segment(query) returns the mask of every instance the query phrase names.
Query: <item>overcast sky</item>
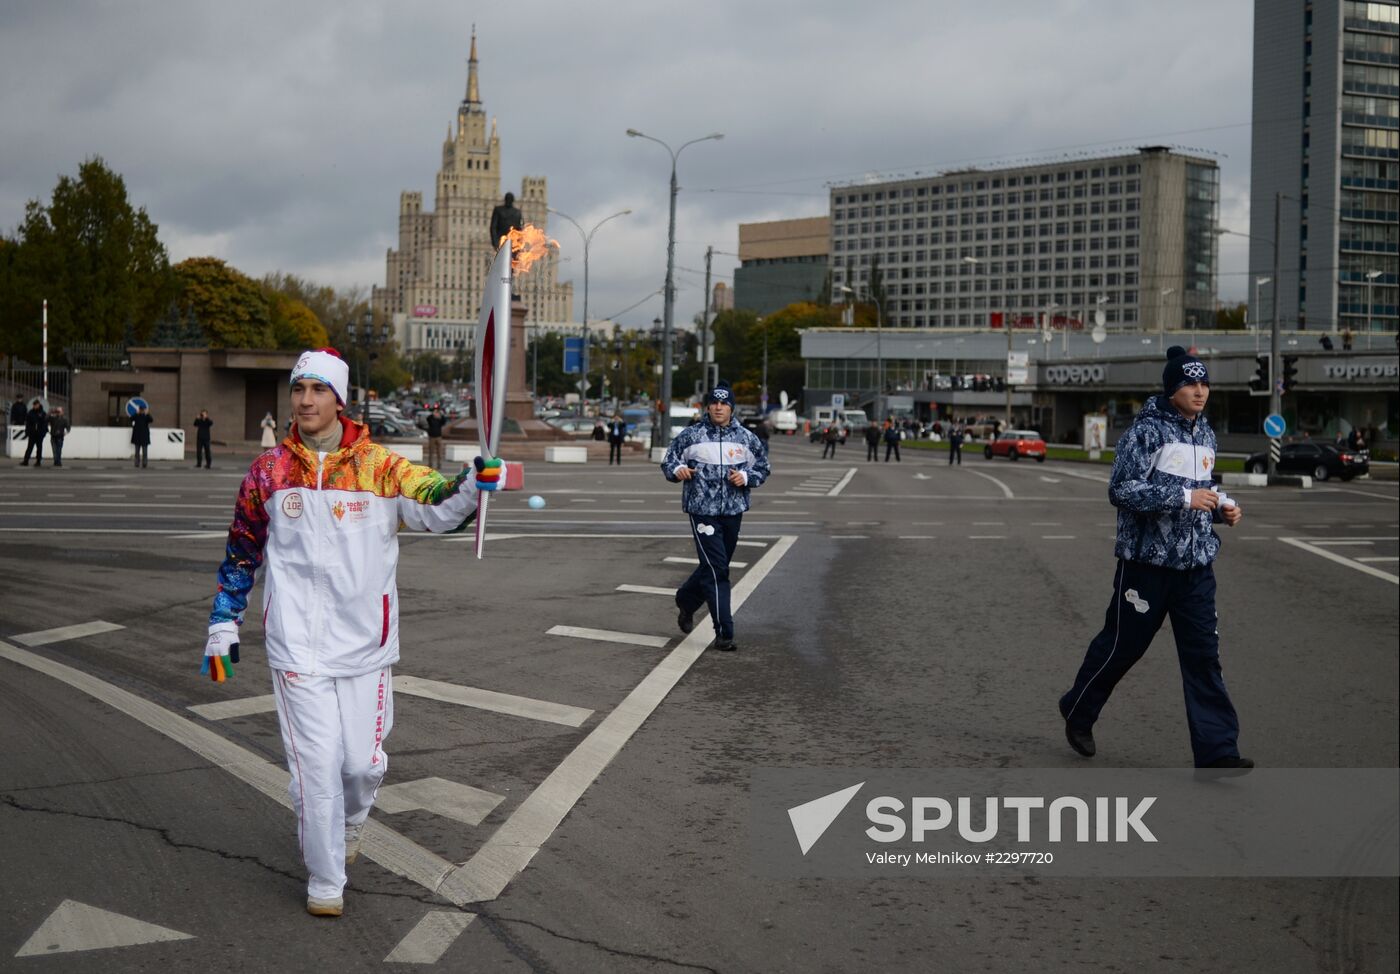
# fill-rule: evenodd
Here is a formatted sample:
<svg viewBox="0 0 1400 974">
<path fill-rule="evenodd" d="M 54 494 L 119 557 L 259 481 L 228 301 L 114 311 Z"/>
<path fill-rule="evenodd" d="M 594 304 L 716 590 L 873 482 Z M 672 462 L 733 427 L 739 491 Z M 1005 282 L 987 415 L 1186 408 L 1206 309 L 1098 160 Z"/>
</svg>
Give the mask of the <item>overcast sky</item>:
<svg viewBox="0 0 1400 974">
<path fill-rule="evenodd" d="M 590 254 L 590 317 L 608 316 L 641 302 L 620 319 L 637 327 L 662 313 L 669 158 L 660 146 L 624 135 L 630 126 L 675 145 L 717 130 L 726 138 L 691 146 L 681 155 L 677 234 L 677 321 L 688 321 L 703 305 L 703 250 L 736 252 L 738 223 L 826 214 L 830 184 L 978 164 L 987 167 L 1165 145 L 1211 154 L 1221 167 L 1223 225 L 1247 232 L 1252 6 L 1248 0 L 868 0 L 757 0 L 470 3 L 441 0 L 224 0 L 5 0 L 0 5 L 0 227 L 13 231 L 29 198 L 47 199 L 58 177 L 97 154 L 125 178 L 133 204 L 147 208 L 174 260 L 214 254 L 254 277 L 277 269 L 338 286 L 383 284 L 385 250 L 395 244 L 399 192 L 420 189 L 430 205 L 443 139 L 464 92 L 470 33 L 477 25 L 481 99 L 500 127 L 504 186 L 518 190 L 521 175 L 547 176 L 550 203 L 586 226 L 624 207 L 634 211 L 597 232 Z M 1245 298 L 1248 240 L 1222 237 L 1221 297 Z M 561 278 L 575 280 L 575 318 L 582 313 L 582 250 L 577 231 L 557 219 L 549 228 L 562 245 Z M 737 260 L 716 257 L 717 280 L 729 280 Z"/>
</svg>

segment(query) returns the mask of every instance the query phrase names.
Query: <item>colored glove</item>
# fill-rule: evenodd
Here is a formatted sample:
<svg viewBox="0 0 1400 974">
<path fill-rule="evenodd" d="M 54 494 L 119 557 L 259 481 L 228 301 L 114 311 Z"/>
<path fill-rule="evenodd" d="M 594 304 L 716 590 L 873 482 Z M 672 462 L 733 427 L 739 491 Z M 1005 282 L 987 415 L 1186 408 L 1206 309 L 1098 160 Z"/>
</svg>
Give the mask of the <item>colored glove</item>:
<svg viewBox="0 0 1400 974">
<path fill-rule="evenodd" d="M 474 465 L 476 472 L 475 484 L 479 491 L 495 491 L 501 489 L 504 483 L 505 468 L 502 461 L 498 457 L 486 461 L 478 455 L 474 460 Z"/>
<path fill-rule="evenodd" d="M 215 682 L 222 682 L 234 676 L 233 663 L 239 662 L 239 641 L 238 624 L 231 622 L 211 624 L 205 650 L 204 660 L 200 671 L 201 675 L 207 675 Z"/>
</svg>

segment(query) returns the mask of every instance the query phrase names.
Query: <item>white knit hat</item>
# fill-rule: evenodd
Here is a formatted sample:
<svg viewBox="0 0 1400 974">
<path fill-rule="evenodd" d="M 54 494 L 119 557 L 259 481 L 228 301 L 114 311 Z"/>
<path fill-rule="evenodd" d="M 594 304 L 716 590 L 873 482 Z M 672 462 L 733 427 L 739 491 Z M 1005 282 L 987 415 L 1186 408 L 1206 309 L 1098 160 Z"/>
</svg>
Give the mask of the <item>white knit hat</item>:
<svg viewBox="0 0 1400 974">
<path fill-rule="evenodd" d="M 348 365 L 334 348 L 324 348 L 316 350 L 308 350 L 302 353 L 291 373 L 289 385 L 301 379 L 312 379 L 320 381 L 331 387 L 341 405 L 346 405 L 349 376 Z"/>
</svg>

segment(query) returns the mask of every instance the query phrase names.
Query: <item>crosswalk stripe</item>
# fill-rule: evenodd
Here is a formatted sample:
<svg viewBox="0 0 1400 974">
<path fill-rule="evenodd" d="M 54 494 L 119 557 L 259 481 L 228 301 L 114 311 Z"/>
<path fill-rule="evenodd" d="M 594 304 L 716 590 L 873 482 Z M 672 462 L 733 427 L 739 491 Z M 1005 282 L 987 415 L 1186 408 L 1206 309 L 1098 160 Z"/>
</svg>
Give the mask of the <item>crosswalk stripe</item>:
<svg viewBox="0 0 1400 974">
<path fill-rule="evenodd" d="M 557 625 L 547 630 L 546 634 L 572 637 L 598 641 L 611 642 L 655 648 L 665 647 L 670 641 L 669 637 L 665 637 L 646 634 L 629 633 L 583 627 Z"/>
<path fill-rule="evenodd" d="M 99 620 L 96 621 L 13 636 L 13 641 L 32 647 L 108 632 L 122 630 L 124 626 Z"/>
</svg>

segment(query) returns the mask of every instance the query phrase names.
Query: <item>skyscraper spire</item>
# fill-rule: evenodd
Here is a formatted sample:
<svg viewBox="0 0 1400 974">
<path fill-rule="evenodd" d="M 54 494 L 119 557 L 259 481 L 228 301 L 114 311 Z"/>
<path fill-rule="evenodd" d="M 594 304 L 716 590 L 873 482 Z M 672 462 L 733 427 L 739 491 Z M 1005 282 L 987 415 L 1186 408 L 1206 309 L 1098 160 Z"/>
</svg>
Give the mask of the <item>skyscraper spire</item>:
<svg viewBox="0 0 1400 974">
<path fill-rule="evenodd" d="M 471 106 L 480 105 L 477 68 L 478 64 L 476 46 L 475 24 L 473 25 L 471 38 L 467 87 L 465 102 Z"/>
</svg>

